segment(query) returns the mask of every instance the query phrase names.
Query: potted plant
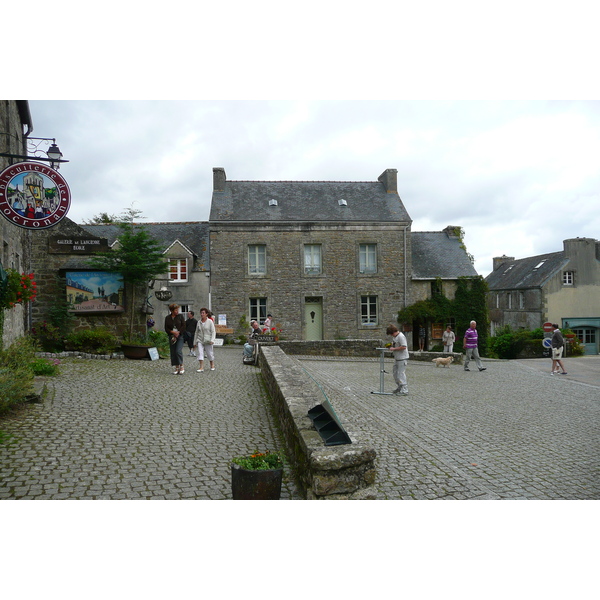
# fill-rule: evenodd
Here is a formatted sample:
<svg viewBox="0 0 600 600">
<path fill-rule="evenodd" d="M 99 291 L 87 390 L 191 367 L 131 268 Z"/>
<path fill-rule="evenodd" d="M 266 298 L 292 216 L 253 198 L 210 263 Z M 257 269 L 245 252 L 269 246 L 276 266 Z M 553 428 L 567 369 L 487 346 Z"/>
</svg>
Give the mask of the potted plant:
<svg viewBox="0 0 600 600">
<path fill-rule="evenodd" d="M 234 458 L 231 465 L 232 483 L 232 494 L 234 500 L 276 500 L 280 499 L 283 469 L 283 457 L 278 453 L 267 452 L 263 453 L 256 452 L 249 456 Z"/>
<path fill-rule="evenodd" d="M 134 333 L 136 293 L 152 279 L 158 275 L 167 271 L 165 260 L 159 243 L 148 234 L 140 224 L 135 224 L 134 220 L 140 217 L 141 212 L 131 207 L 124 212 L 118 225 L 121 230 L 114 249 L 105 253 L 99 253 L 89 260 L 89 264 L 96 269 L 109 272 L 116 272 L 122 275 L 126 293 L 129 297 L 128 308 L 128 330 L 125 335 L 122 348 L 126 357 L 133 358 L 146 358 L 148 354 L 146 349 L 152 347 L 145 336 L 138 332 Z M 131 347 L 136 347 L 136 356 L 128 356 Z"/>
</svg>

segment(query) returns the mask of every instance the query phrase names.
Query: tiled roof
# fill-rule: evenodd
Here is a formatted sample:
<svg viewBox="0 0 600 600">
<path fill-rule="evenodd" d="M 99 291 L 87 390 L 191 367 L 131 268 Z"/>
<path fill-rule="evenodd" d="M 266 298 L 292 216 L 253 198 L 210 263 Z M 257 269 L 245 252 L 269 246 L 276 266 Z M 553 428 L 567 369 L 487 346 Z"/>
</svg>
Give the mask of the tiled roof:
<svg viewBox="0 0 600 600">
<path fill-rule="evenodd" d="M 397 193 L 387 193 L 383 183 L 377 182 L 261 181 L 229 181 L 225 182 L 225 191 L 213 191 L 210 221 L 263 222 L 314 222 L 331 221 L 354 222 L 397 222 L 410 223 L 411 219 Z"/>
<path fill-rule="evenodd" d="M 541 287 L 549 278 L 567 262 L 564 251 L 515 260 L 509 260 L 503 263 L 485 278 L 490 290 L 497 290 L 520 289 Z"/>
<path fill-rule="evenodd" d="M 455 279 L 462 276 L 469 277 L 476 277 L 477 273 L 458 237 L 450 236 L 444 231 L 440 232 L 412 232 L 411 236 L 412 250 L 412 279 L 426 279 L 439 277 L 443 279 Z"/>
<path fill-rule="evenodd" d="M 198 257 L 197 263 L 203 265 L 204 269 L 209 270 L 209 253 L 208 249 L 209 239 L 209 222 L 165 222 L 163 223 L 142 223 L 138 225 L 146 230 L 150 235 L 161 244 L 163 251 L 170 247 L 174 241 L 178 240 L 188 248 Z M 109 246 L 113 244 L 120 232 L 118 225 L 112 224 L 97 224 L 89 225 L 85 224 L 79 226 L 94 236 L 108 239 Z"/>
</svg>

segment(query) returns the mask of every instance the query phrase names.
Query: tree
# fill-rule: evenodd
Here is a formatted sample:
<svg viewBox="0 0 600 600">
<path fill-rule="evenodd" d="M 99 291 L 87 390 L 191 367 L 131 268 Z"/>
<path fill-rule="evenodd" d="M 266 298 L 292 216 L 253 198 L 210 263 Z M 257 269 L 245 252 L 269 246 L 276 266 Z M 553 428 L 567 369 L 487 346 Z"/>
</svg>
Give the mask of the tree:
<svg viewBox="0 0 600 600">
<path fill-rule="evenodd" d="M 160 244 L 150 236 L 143 226 L 134 222 L 142 212 L 131 207 L 124 211 L 117 223 L 121 231 L 116 248 L 106 253 L 99 253 L 89 260 L 90 266 L 96 269 L 121 274 L 123 278 L 126 294 L 129 293 L 129 339 L 133 339 L 134 315 L 136 303 L 136 291 L 143 283 L 145 287 L 149 280 L 154 278 L 158 275 L 166 272 L 167 268 Z"/>
<path fill-rule="evenodd" d="M 113 224 L 119 222 L 119 217 L 115 215 L 110 215 L 106 212 L 102 212 L 97 215 L 93 216 L 90 220 L 84 220 L 82 223 L 91 225 L 96 224 Z"/>
</svg>

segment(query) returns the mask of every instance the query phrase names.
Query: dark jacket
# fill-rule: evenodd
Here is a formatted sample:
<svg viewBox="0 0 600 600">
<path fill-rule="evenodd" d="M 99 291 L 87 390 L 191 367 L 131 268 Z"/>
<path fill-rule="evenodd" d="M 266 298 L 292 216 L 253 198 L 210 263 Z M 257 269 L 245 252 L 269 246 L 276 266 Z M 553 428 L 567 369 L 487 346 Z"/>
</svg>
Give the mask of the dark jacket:
<svg viewBox="0 0 600 600">
<path fill-rule="evenodd" d="M 563 347 L 564 343 L 564 339 L 561 333 L 558 329 L 554 331 L 551 341 L 551 346 L 554 348 L 558 348 Z"/>
</svg>

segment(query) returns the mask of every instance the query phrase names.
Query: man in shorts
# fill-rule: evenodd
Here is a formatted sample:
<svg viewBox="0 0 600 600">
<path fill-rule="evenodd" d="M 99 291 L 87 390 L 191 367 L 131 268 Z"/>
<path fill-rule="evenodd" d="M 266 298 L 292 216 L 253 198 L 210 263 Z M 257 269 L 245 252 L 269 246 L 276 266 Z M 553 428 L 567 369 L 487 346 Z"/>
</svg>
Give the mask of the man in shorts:
<svg viewBox="0 0 600 600">
<path fill-rule="evenodd" d="M 562 361 L 562 357 L 564 346 L 564 340 L 561 332 L 557 324 L 553 324 L 554 332 L 551 340 L 552 354 L 552 368 L 551 375 L 560 374 L 566 375 L 567 373 Z M 558 370 L 560 365 L 561 371 Z"/>
</svg>

